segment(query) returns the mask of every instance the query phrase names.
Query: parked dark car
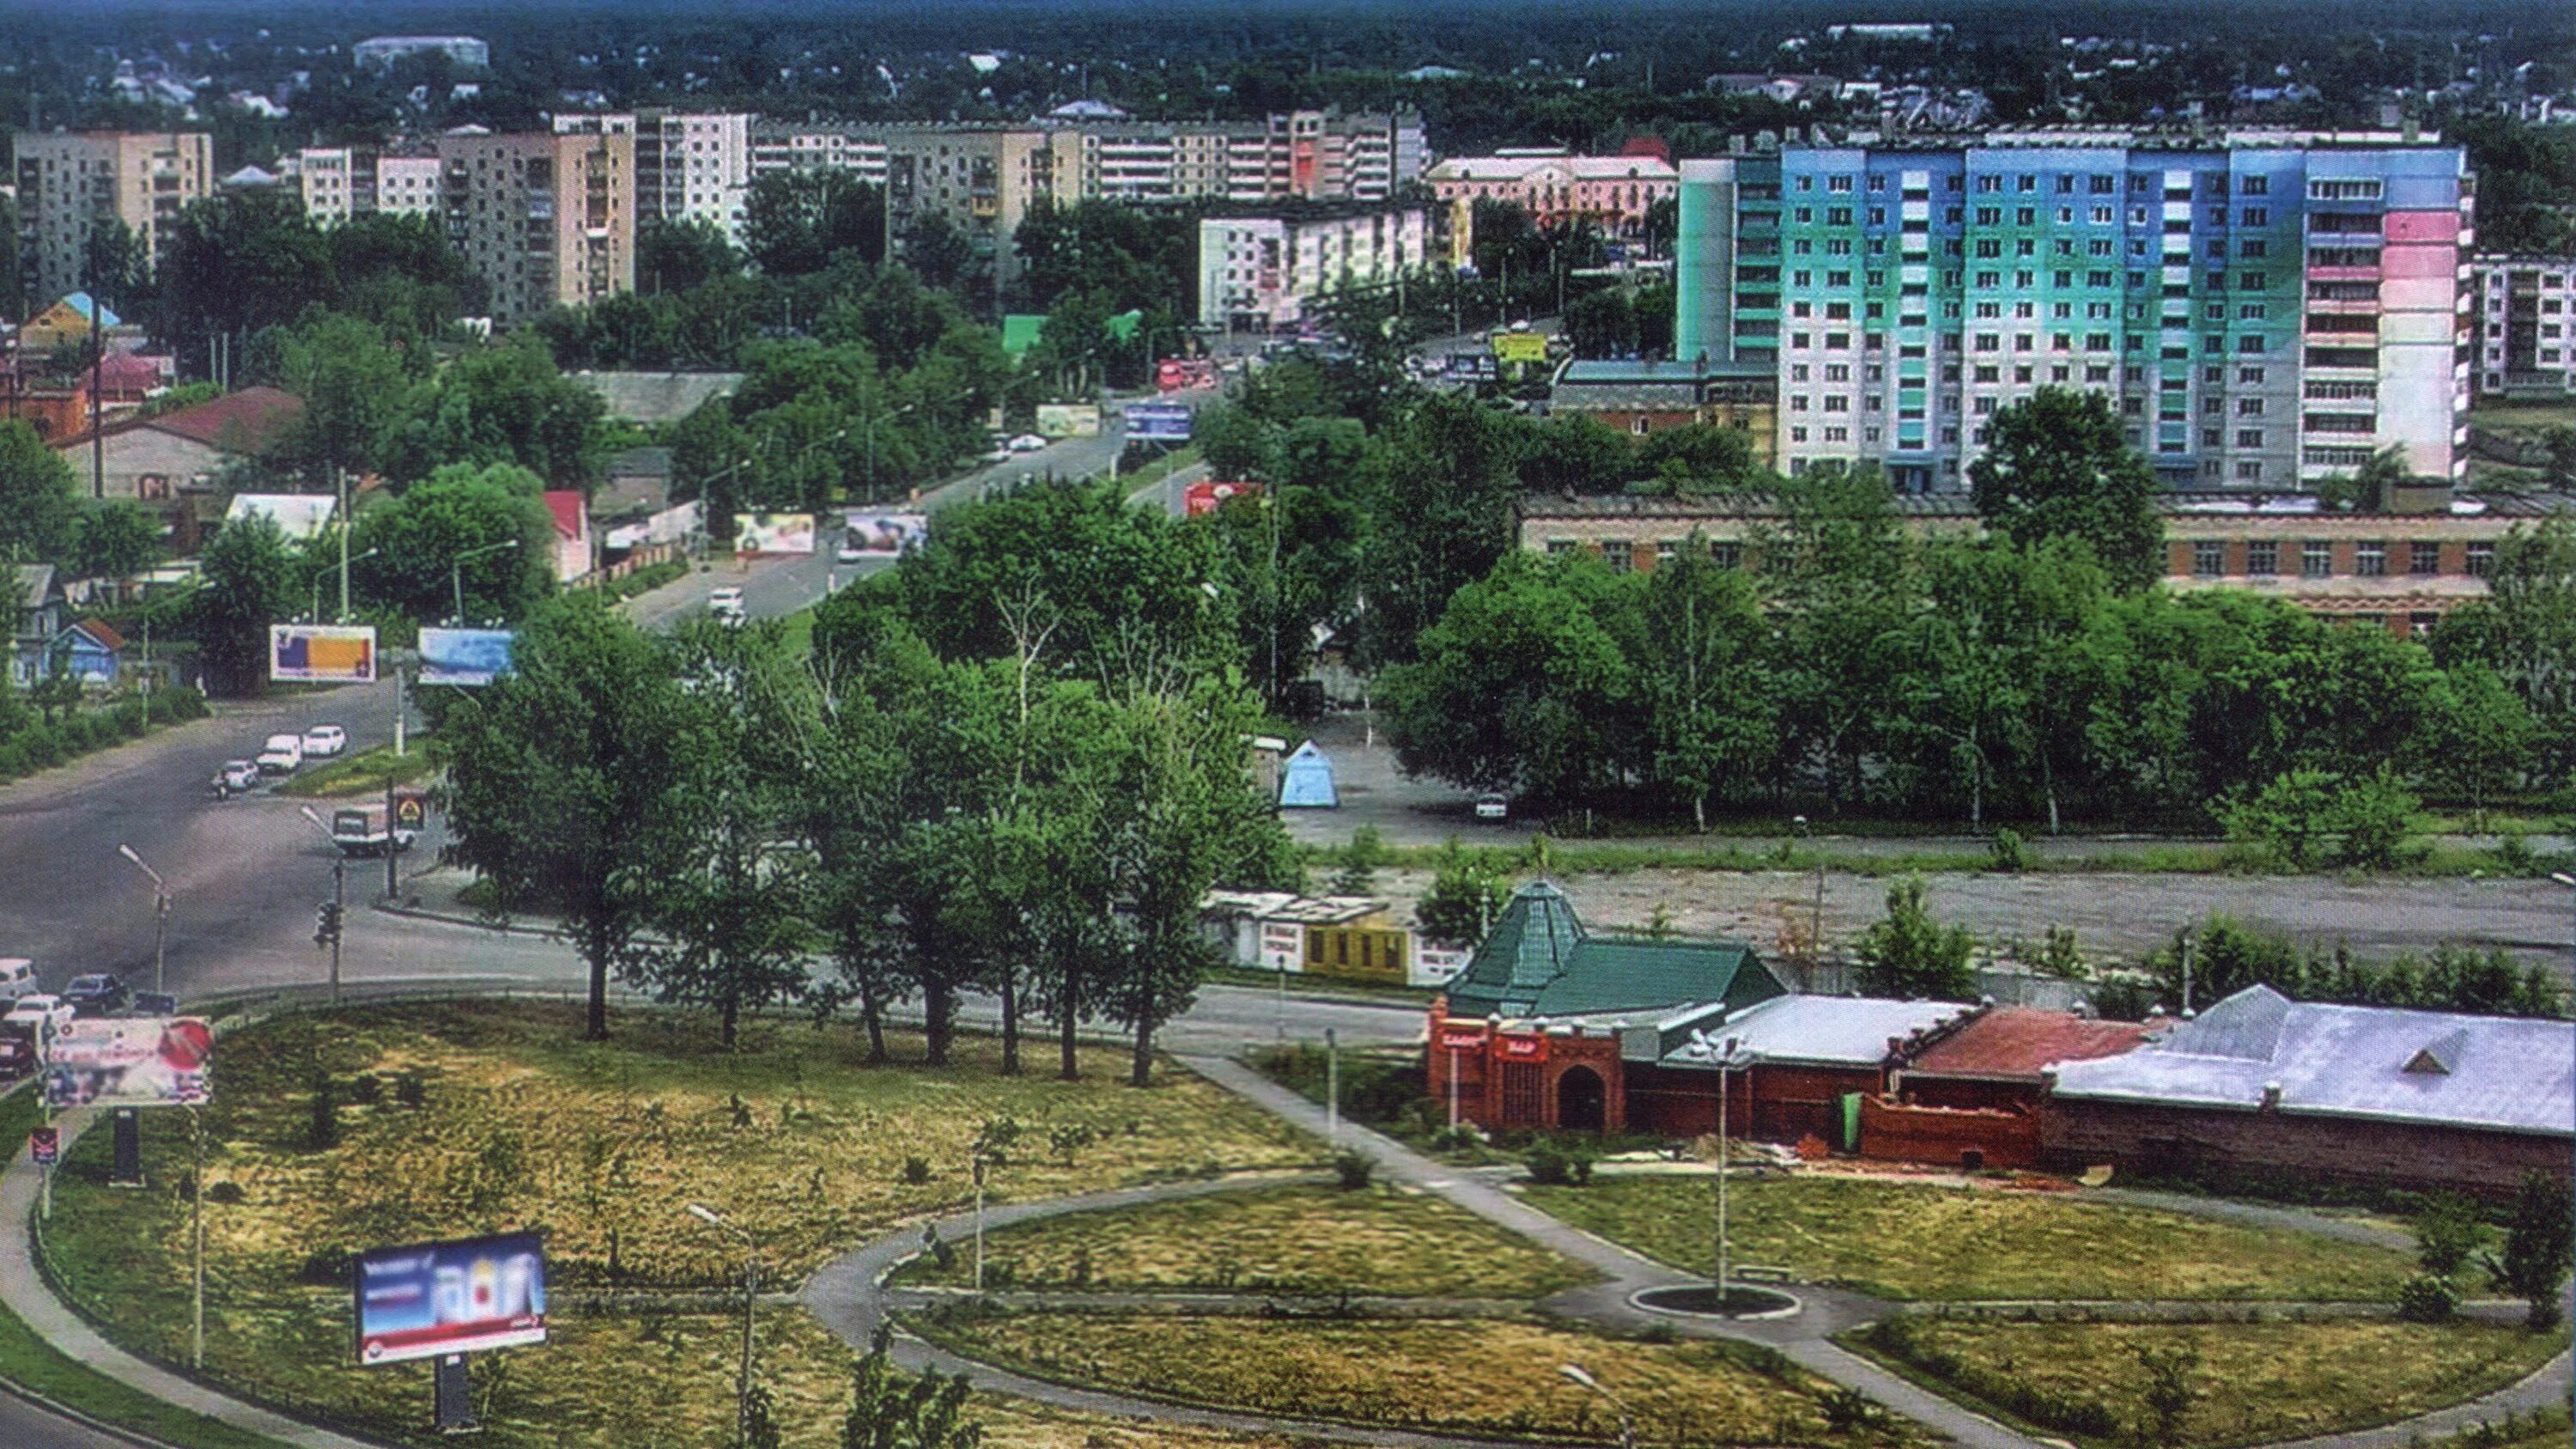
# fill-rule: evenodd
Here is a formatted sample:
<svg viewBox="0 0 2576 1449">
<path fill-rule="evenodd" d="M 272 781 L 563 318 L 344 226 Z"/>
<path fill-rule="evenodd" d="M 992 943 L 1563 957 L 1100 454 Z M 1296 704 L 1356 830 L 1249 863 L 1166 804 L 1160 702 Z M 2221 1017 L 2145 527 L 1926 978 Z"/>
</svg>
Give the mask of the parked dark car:
<svg viewBox="0 0 2576 1449">
<path fill-rule="evenodd" d="M 128 1009 L 131 1015 L 139 1017 L 173 1017 L 179 1015 L 178 996 L 171 994 L 138 991 L 134 993 Z"/>
<path fill-rule="evenodd" d="M 111 1014 L 125 1008 L 129 998 L 128 987 L 117 977 L 106 972 L 77 976 L 62 992 L 64 1001 L 76 1008 L 80 1015 L 94 1016 Z"/>
<path fill-rule="evenodd" d="M 32 1027 L 19 1023 L 0 1023 L 0 1081 L 13 1081 L 34 1073 L 39 1063 L 39 1050 Z"/>
</svg>

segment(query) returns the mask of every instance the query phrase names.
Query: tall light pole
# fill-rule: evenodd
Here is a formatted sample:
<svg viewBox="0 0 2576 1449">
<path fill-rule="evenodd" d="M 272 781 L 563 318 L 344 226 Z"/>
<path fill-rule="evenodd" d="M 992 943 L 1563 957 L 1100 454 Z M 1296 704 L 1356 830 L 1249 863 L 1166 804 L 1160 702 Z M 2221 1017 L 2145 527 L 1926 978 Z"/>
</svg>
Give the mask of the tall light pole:
<svg viewBox="0 0 2576 1449">
<path fill-rule="evenodd" d="M 2552 881 L 2576 891 L 2576 874 L 2561 872 L 2553 872 L 2551 876 Z M 2576 949 L 2576 935 L 2571 935 L 2571 949 Z"/>
<path fill-rule="evenodd" d="M 520 547 L 520 540 L 513 538 L 498 543 L 459 553 L 451 562 L 452 603 L 457 624 L 462 627 L 467 622 L 462 602 L 461 575 L 463 563 L 499 552 L 515 550 Z"/>
<path fill-rule="evenodd" d="M 1815 859 L 1815 876 L 1811 932 L 1810 956 L 1813 964 L 1807 989 L 1815 989 L 1815 977 L 1821 975 L 1824 949 L 1823 918 L 1825 877 L 1823 859 L 1819 854 Z M 1812 851 L 1812 837 L 1808 817 L 1800 813 L 1793 818 L 1793 824 L 1802 842 Z"/>
<path fill-rule="evenodd" d="M 319 624 L 319 596 L 322 580 L 337 571 L 340 579 L 341 595 L 340 619 L 346 620 L 347 612 L 347 591 L 348 569 L 351 563 L 376 556 L 381 550 L 372 548 L 352 558 L 344 554 L 338 563 L 326 566 L 315 574 L 312 583 L 310 603 L 310 617 Z"/>
<path fill-rule="evenodd" d="M 1586 1370 L 1572 1363 L 1560 1364 L 1558 1371 L 1563 1378 L 1599 1395 L 1610 1404 L 1619 1424 L 1619 1444 L 1622 1449 L 1636 1449 L 1636 1439 L 1633 1416 L 1624 1402 Z"/>
<path fill-rule="evenodd" d="M 342 939 L 344 931 L 345 889 L 345 853 L 341 851 L 328 826 L 310 806 L 299 806 L 301 815 L 315 826 L 333 846 L 332 869 L 332 898 L 323 917 L 323 927 L 317 934 L 317 944 L 327 943 L 331 952 L 329 983 L 332 1003 L 336 1008 L 342 1001 Z"/>
<path fill-rule="evenodd" d="M 737 1441 L 747 1441 L 749 1430 L 749 1398 L 754 1362 L 754 1320 L 757 1286 L 757 1246 L 748 1232 L 712 1208 L 693 1202 L 686 1205 L 686 1212 L 701 1221 L 741 1238 L 745 1252 L 742 1345 L 737 1394 Z"/>
<path fill-rule="evenodd" d="M 144 873 L 153 883 L 156 893 L 156 934 L 154 990 L 157 995 L 165 991 L 166 933 L 171 897 L 165 880 L 138 856 L 129 844 L 118 846 L 119 854 Z"/>
<path fill-rule="evenodd" d="M 1744 1060 L 1738 1053 L 1739 1038 L 1731 1037 L 1714 1046 L 1704 1032 L 1694 1030 L 1691 1035 L 1694 1048 L 1714 1055 L 1719 1078 L 1718 1147 L 1715 1167 L 1716 1249 L 1716 1312 L 1727 1313 L 1730 1271 L 1730 1244 L 1728 1220 L 1728 1183 L 1730 1159 L 1729 1077 Z"/>
</svg>

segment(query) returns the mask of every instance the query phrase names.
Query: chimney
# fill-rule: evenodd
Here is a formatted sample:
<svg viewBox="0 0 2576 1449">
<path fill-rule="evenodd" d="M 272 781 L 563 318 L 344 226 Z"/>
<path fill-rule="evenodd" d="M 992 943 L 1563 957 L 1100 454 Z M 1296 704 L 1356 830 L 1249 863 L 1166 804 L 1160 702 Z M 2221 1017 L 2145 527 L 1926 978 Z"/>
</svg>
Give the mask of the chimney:
<svg viewBox="0 0 2576 1449">
<path fill-rule="evenodd" d="M 2275 1112 L 2280 1108 L 2283 1086 L 2277 1081 L 2265 1082 L 2262 1090 L 2261 1109 L 2267 1112 Z"/>
</svg>

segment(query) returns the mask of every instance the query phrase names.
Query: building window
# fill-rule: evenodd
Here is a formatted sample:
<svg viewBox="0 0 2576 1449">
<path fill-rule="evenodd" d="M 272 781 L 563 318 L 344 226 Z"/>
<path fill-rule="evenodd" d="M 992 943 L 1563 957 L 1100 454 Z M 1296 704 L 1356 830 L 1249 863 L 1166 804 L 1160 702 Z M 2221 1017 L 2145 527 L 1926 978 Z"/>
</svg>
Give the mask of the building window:
<svg viewBox="0 0 2576 1449">
<path fill-rule="evenodd" d="M 2220 577 L 2224 571 L 2224 546 L 2222 542 L 2211 540 L 2193 542 L 2192 571 L 2195 577 L 2206 578 Z"/>
<path fill-rule="evenodd" d="M 1718 541 L 1710 543 L 1710 558 L 1715 565 L 1722 568 L 1736 568 L 1741 566 L 1741 543 L 1734 541 Z"/>
<path fill-rule="evenodd" d="M 1605 539 L 1602 544 L 1604 561 L 1612 573 L 1627 573 L 1633 567 L 1634 547 L 1632 541 L 1625 539 Z"/>
<path fill-rule="evenodd" d="M 2419 576 L 2437 575 L 2440 571 L 2440 546 L 2438 542 L 2418 540 L 2409 544 L 2409 573 Z"/>
<path fill-rule="evenodd" d="M 2491 577 L 2495 558 L 2495 544 L 2489 540 L 2469 541 L 2466 551 L 2466 571 L 2471 577 L 2484 578 Z"/>
<path fill-rule="evenodd" d="M 2354 563 L 2355 575 L 2365 577 L 2378 577 L 2386 575 L 2386 543 L 2380 540 L 2365 540 L 2357 543 Z"/>
<path fill-rule="evenodd" d="M 2408 632 L 2412 637 L 2423 638 L 2430 635 L 2439 622 L 2439 614 L 2431 612 L 2415 612 L 2408 615 Z"/>
<path fill-rule="evenodd" d="M 2246 547 L 2246 572 L 2249 576 L 2268 577 L 2278 575 L 2278 541 L 2264 540 L 2249 541 Z"/>
<path fill-rule="evenodd" d="M 2332 547 L 2329 540 L 2306 540 L 2301 547 L 2301 574 L 2304 579 L 2324 579 L 2332 577 Z"/>
<path fill-rule="evenodd" d="M 1577 547 L 1575 540 L 1564 538 L 1547 539 L 1544 551 L 1550 556 L 1559 556 L 1572 553 Z"/>
</svg>

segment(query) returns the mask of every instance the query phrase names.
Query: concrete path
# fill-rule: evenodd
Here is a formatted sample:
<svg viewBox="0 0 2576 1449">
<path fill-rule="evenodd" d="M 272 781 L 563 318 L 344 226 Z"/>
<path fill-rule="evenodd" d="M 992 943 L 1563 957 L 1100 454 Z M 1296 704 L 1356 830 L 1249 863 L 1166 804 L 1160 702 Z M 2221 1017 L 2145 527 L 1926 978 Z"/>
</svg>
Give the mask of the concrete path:
<svg viewBox="0 0 2576 1449">
<path fill-rule="evenodd" d="M 54 1293 L 35 1266 L 31 1228 L 42 1190 L 42 1173 L 21 1147 L 0 1176 L 0 1300 L 57 1350 L 92 1369 L 162 1401 L 299 1449 L 373 1449 L 369 1442 L 339 1434 L 228 1397 L 193 1380 L 139 1358 L 109 1343 Z M 96 1117 L 92 1111 L 78 1111 L 57 1119 L 64 1154 Z"/>
</svg>

